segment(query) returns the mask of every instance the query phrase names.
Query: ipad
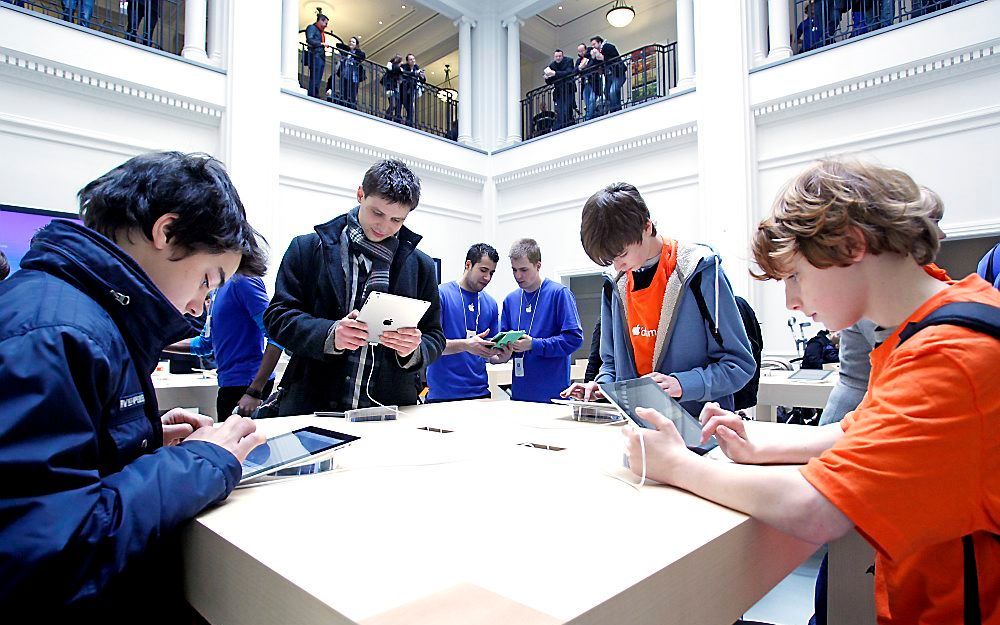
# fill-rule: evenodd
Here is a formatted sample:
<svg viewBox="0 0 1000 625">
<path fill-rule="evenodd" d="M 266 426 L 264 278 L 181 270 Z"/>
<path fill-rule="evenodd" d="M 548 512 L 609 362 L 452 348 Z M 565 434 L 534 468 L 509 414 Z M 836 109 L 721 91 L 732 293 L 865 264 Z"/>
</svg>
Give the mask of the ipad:
<svg viewBox="0 0 1000 625">
<path fill-rule="evenodd" d="M 704 454 L 718 445 L 714 435 L 703 446 L 700 441 L 702 429 L 700 422 L 683 408 L 680 403 L 663 391 L 652 378 L 643 377 L 635 379 L 602 384 L 598 385 L 607 399 L 626 416 L 639 426 L 652 429 L 651 425 L 636 415 L 635 409 L 641 407 L 655 409 L 673 422 L 688 448 L 699 454 Z"/>
<path fill-rule="evenodd" d="M 508 331 L 502 332 L 487 340 L 494 343 L 493 349 L 500 349 L 506 346 L 506 345 L 514 343 L 526 334 L 526 332 L 518 330 L 512 330 Z"/>
<path fill-rule="evenodd" d="M 282 434 L 270 439 L 250 452 L 247 458 L 242 464 L 242 473 L 241 482 L 275 472 L 287 466 L 349 444 L 357 440 L 357 436 L 316 427 L 305 427 L 289 433 Z"/>
<path fill-rule="evenodd" d="M 833 371 L 818 369 L 798 369 L 787 378 L 790 380 L 799 380 L 818 381 L 825 380 Z"/>
<path fill-rule="evenodd" d="M 379 291 L 372 291 L 359 312 L 358 320 L 364 322 L 368 325 L 369 337 L 368 341 L 372 344 L 380 344 L 381 334 L 386 331 L 395 331 L 401 328 L 415 328 L 430 306 L 430 302 L 386 293 Z"/>
</svg>

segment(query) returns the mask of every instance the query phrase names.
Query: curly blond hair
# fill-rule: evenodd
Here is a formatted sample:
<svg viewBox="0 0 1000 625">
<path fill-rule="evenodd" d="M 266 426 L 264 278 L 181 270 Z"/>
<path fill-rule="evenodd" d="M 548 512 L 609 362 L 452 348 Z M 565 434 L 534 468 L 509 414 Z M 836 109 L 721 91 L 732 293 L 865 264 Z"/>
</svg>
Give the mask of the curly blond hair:
<svg viewBox="0 0 1000 625">
<path fill-rule="evenodd" d="M 911 256 L 920 266 L 933 262 L 939 249 L 941 232 L 937 225 L 943 214 L 943 204 L 936 193 L 915 183 L 911 177 L 902 171 L 854 160 L 830 159 L 815 163 L 787 183 L 774 202 L 770 216 L 760 223 L 752 241 L 752 254 L 761 271 L 752 275 L 759 280 L 782 279 L 788 275 L 792 257 L 799 252 L 815 267 L 850 266 L 856 254 L 860 234 L 867 252 L 873 254 L 891 253 Z"/>
</svg>

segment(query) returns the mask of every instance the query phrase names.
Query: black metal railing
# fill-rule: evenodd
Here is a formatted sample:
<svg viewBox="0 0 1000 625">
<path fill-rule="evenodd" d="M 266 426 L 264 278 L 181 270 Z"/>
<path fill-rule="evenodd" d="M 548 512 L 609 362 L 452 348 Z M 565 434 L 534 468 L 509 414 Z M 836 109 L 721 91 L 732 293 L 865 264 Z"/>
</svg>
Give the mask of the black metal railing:
<svg viewBox="0 0 1000 625">
<path fill-rule="evenodd" d="M 676 43 L 666 45 L 656 44 L 646 46 L 605 61 L 581 72 L 528 92 L 521 102 L 522 114 L 522 139 L 526 140 L 556 130 L 599 117 L 608 113 L 666 96 L 677 83 Z"/>
<path fill-rule="evenodd" d="M 8 3 L 28 9 L 173 54 L 180 55 L 184 42 L 184 4 L 181 0 L 25 0 L 2 0 Z"/>
<path fill-rule="evenodd" d="M 792 39 L 794 53 L 800 53 L 809 51 L 918 17 L 967 1 L 963 0 L 794 0 L 794 17 Z"/>
<path fill-rule="evenodd" d="M 453 140 L 457 140 L 458 128 L 458 106 L 457 93 L 431 85 L 412 74 L 390 74 L 387 67 L 367 60 L 358 62 L 335 48 L 332 53 L 325 56 L 316 97 L 335 104 Z M 301 42 L 298 62 L 300 86 L 308 91 L 311 74 L 307 45 Z"/>
</svg>

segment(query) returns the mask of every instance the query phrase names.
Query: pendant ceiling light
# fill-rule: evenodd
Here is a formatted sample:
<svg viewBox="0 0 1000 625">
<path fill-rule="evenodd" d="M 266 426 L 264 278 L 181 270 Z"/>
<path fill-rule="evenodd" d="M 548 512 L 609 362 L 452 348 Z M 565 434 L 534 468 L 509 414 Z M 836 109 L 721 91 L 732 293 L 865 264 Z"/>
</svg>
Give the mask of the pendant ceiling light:
<svg viewBox="0 0 1000 625">
<path fill-rule="evenodd" d="M 625 0 L 616 0 L 613 7 L 606 13 L 606 18 L 610 25 L 617 28 L 621 28 L 630 24 L 635 16 L 635 12 L 633 8 L 625 4 Z"/>
</svg>

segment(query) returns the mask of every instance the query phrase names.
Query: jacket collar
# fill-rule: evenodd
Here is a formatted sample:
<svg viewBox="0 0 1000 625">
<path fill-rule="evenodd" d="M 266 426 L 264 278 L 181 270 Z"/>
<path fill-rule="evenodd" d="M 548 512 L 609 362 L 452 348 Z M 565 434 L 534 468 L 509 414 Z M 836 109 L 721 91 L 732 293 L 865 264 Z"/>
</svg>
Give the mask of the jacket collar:
<svg viewBox="0 0 1000 625">
<path fill-rule="evenodd" d="M 343 304 L 346 296 L 346 279 L 341 260 L 341 234 L 348 225 L 348 213 L 344 213 L 328 222 L 314 226 L 315 231 L 319 237 L 329 278 L 333 285 L 334 296 Z M 390 290 L 396 283 L 403 263 L 415 250 L 422 237 L 403 226 L 396 235 L 399 239 L 399 245 L 393 259 L 390 269 Z M 360 208 L 356 206 L 354 210 Z"/>
<path fill-rule="evenodd" d="M 689 282 L 694 275 L 714 266 L 716 273 L 719 267 L 716 251 L 708 245 L 678 241 L 677 264 L 665 288 L 664 297 L 657 329 L 657 335 L 653 357 L 654 369 L 658 368 L 676 325 L 676 314 Z M 625 272 L 605 272 L 604 279 L 612 283 L 613 289 L 617 294 L 622 316 L 629 325 L 624 303 L 626 298 L 627 282 Z M 631 347 L 631 341 L 626 341 L 628 350 L 633 362 L 634 358 Z"/>
<path fill-rule="evenodd" d="M 347 212 L 330 221 L 313 227 L 324 246 L 333 250 L 337 250 L 337 258 L 339 258 L 340 235 L 347 226 Z M 393 263 L 394 268 L 413 252 L 423 237 L 415 233 L 404 225 L 396 235 L 399 239 L 399 245 Z"/>
<path fill-rule="evenodd" d="M 133 359 L 142 371 L 152 371 L 164 346 L 197 334 L 189 322 L 162 293 L 134 260 L 111 240 L 78 223 L 56 218 L 33 237 L 30 249 L 21 262 L 22 267 L 47 273 L 72 285 L 94 300 L 109 313 L 125 340 Z"/>
</svg>

